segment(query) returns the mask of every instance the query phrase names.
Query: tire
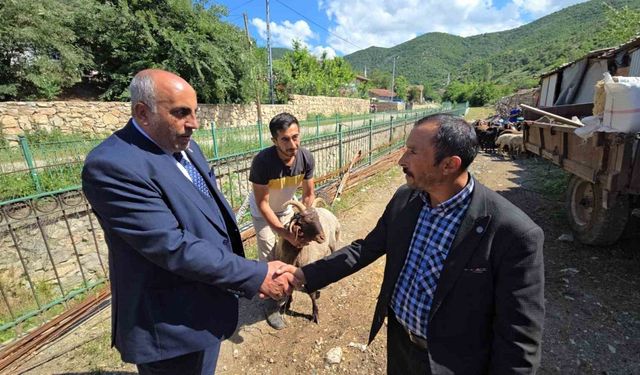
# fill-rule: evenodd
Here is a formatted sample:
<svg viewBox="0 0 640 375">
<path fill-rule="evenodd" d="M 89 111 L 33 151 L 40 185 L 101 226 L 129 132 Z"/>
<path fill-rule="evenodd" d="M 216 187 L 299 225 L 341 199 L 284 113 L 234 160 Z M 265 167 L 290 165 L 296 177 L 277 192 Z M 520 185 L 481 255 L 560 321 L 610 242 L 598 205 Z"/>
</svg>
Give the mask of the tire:
<svg viewBox="0 0 640 375">
<path fill-rule="evenodd" d="M 629 219 L 630 209 L 628 197 L 621 195 L 617 197 L 612 207 L 605 209 L 602 205 L 602 189 L 599 184 L 586 181 L 576 176 L 572 176 L 568 186 L 566 202 L 570 225 L 577 240 L 584 244 L 598 246 L 610 245 L 616 242 L 621 236 Z"/>
</svg>

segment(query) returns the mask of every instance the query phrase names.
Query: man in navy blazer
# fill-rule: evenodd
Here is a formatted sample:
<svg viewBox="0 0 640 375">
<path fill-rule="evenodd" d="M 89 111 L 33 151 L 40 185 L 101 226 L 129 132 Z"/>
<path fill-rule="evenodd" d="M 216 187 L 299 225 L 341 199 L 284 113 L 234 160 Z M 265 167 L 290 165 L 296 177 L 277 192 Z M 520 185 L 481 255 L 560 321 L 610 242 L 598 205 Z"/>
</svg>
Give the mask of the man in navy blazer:
<svg viewBox="0 0 640 375">
<path fill-rule="evenodd" d="M 523 212 L 500 195 L 490 190 L 472 177 L 467 169 L 476 156 L 478 145 L 475 131 L 462 118 L 443 114 L 436 114 L 418 120 L 406 141 L 406 150 L 399 162 L 408 183 L 398 189 L 374 228 L 364 239 L 356 241 L 326 258 L 299 269 L 286 265 L 281 271 L 294 272 L 310 293 L 355 272 L 386 254 L 386 265 L 370 331 L 369 342 L 373 340 L 387 317 L 387 374 L 449 375 L 454 374 L 535 374 L 540 363 L 542 330 L 544 318 L 543 230 Z"/>
<path fill-rule="evenodd" d="M 87 157 L 82 174 L 83 189 L 104 231 L 109 251 L 109 265 L 112 296 L 112 342 L 121 354 L 123 361 L 137 364 L 140 374 L 214 374 L 220 342 L 234 333 L 238 319 L 238 297 L 252 298 L 256 293 L 278 299 L 291 292 L 290 277 L 274 276 L 274 271 L 283 264 L 278 262 L 263 263 L 245 259 L 242 243 L 233 212 L 216 185 L 215 177 L 198 145 L 191 138 L 193 130 L 199 128 L 196 117 L 197 103 L 195 90 L 179 76 L 166 71 L 150 69 L 139 72 L 130 84 L 132 118 L 125 127 L 119 130 L 95 148 Z"/>
</svg>

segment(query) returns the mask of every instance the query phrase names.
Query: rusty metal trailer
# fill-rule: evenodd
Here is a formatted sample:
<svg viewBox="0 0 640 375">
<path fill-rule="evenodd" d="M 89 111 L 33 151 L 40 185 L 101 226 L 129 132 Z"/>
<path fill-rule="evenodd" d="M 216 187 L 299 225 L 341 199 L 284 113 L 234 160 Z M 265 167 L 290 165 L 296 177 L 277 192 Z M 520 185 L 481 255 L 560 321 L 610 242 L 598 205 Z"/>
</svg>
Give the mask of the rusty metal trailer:
<svg viewBox="0 0 640 375">
<path fill-rule="evenodd" d="M 583 243 L 591 245 L 608 245 L 618 240 L 624 231 L 634 209 L 640 202 L 640 134 L 610 133 L 598 132 L 586 140 L 575 135 L 573 126 L 552 124 L 525 120 L 523 131 L 525 149 L 548 160 L 572 174 L 566 194 L 566 208 L 570 224 L 576 238 Z"/>
</svg>

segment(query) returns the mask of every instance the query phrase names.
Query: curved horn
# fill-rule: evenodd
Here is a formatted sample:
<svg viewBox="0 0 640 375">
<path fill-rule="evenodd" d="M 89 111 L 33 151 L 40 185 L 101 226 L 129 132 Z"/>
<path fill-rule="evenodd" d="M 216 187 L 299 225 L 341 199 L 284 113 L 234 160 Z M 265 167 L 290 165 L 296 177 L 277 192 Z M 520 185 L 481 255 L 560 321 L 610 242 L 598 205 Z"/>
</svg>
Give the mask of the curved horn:
<svg viewBox="0 0 640 375">
<path fill-rule="evenodd" d="M 306 210 L 306 208 L 301 202 L 293 200 L 290 200 L 284 203 L 285 206 L 290 205 L 292 205 L 296 207 L 299 211 L 300 212 L 302 212 Z"/>
<path fill-rule="evenodd" d="M 317 207 L 318 202 L 319 203 L 322 203 L 323 206 L 328 206 L 327 202 L 321 197 L 316 197 L 313 202 L 312 201 L 311 207 Z"/>
</svg>

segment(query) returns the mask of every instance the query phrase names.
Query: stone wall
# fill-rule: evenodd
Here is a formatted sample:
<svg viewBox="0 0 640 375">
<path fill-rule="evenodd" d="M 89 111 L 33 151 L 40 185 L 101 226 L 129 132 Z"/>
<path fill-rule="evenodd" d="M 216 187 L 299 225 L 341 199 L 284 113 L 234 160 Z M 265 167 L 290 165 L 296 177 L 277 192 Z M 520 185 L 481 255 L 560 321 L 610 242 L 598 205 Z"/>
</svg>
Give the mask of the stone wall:
<svg viewBox="0 0 640 375">
<path fill-rule="evenodd" d="M 73 101 L 67 102 L 54 101 L 50 102 L 0 102 L 0 133 L 7 139 L 12 140 L 26 131 L 42 130 L 49 131 L 56 129 L 64 133 L 78 132 L 99 135 L 108 134 L 121 127 L 130 118 L 130 104 L 126 102 L 91 102 Z M 275 114 L 286 111 L 292 113 L 301 121 L 306 120 L 308 116 L 359 113 L 367 113 L 369 109 L 369 100 L 361 99 L 332 97 L 292 95 L 288 104 L 278 105 L 261 104 L 262 122 L 268 122 Z M 200 120 L 215 121 L 218 126 L 235 126 L 248 125 L 257 123 L 257 112 L 255 104 L 238 105 L 230 104 L 202 104 Z"/>
<path fill-rule="evenodd" d="M 404 103 L 394 102 L 375 102 L 377 112 L 399 111 L 403 110 L 405 109 L 405 105 Z"/>
</svg>

